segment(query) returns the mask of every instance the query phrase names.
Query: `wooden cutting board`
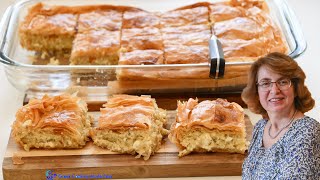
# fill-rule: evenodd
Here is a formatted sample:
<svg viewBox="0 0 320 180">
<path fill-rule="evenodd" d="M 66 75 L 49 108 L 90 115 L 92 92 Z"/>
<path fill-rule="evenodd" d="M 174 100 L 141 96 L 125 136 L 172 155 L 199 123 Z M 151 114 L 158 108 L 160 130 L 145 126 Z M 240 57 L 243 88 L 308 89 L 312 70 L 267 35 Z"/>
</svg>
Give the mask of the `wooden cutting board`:
<svg viewBox="0 0 320 180">
<path fill-rule="evenodd" d="M 75 175 L 88 175 L 98 177 L 102 176 L 116 178 L 132 178 L 175 177 L 200 176 L 216 176 L 241 175 L 242 165 L 245 155 L 234 153 L 194 153 L 181 158 L 178 157 L 178 148 L 166 138 L 160 150 L 148 160 L 144 162 L 143 158 L 137 159 L 132 155 L 120 154 L 95 146 L 92 142 L 88 142 L 86 146 L 82 149 L 60 150 L 41 150 L 33 149 L 28 152 L 24 151 L 14 140 L 12 136 L 10 136 L 5 156 L 3 162 L 3 172 L 4 178 L 9 180 L 14 179 L 46 179 L 46 173 L 50 172 L 57 177 L 62 177 L 66 178 Z M 251 141 L 252 125 L 248 116 L 245 116 L 247 136 L 247 140 Z M 175 119 L 175 110 L 167 110 L 168 120 L 167 129 L 171 124 Z M 90 112 L 95 118 L 100 114 L 97 112 Z M 99 106 L 89 106 L 89 110 L 98 110 L 93 107 L 100 107 Z M 17 162 L 24 163 L 18 165 Z"/>
</svg>

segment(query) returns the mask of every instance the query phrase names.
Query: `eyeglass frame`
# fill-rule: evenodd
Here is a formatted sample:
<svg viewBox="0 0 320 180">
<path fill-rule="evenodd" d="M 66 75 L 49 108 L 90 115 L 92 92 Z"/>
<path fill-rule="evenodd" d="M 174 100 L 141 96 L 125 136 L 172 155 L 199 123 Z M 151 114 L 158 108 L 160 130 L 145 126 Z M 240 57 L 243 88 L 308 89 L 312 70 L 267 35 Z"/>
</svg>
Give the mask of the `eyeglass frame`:
<svg viewBox="0 0 320 180">
<path fill-rule="evenodd" d="M 264 88 L 260 84 L 258 81 L 256 84 L 257 88 L 259 89 L 260 86 L 260 89 L 264 92 L 270 91 L 273 86 L 273 83 L 275 83 L 278 89 L 281 90 L 285 90 L 289 89 L 292 85 L 293 83 L 293 79 L 288 78 L 284 78 L 273 82 L 274 81 L 267 82 L 271 84 L 268 87 Z M 288 80 L 289 84 L 289 86 L 287 88 L 283 89 L 281 88 L 284 86 L 279 85 L 279 82 L 283 80 Z"/>
</svg>

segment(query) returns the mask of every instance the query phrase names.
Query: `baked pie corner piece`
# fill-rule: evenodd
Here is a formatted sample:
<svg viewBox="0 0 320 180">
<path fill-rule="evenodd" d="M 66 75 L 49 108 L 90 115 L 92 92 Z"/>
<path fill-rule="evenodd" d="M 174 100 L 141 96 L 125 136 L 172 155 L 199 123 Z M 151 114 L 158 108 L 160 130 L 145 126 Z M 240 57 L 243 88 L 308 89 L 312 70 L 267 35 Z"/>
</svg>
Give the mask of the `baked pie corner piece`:
<svg viewBox="0 0 320 180">
<path fill-rule="evenodd" d="M 41 99 L 31 99 L 29 103 L 19 109 L 16 114 L 16 119 L 12 126 L 12 132 L 16 142 L 22 146 L 27 152 L 32 148 L 59 149 L 78 148 L 85 146 L 86 142 L 89 141 L 89 131 L 91 127 L 91 123 L 92 119 L 90 115 L 87 114 L 87 104 L 78 97 L 71 95 L 65 94 L 51 97 L 46 95 Z"/>
<path fill-rule="evenodd" d="M 19 30 L 20 42 L 21 46 L 29 50 L 42 51 L 55 51 L 70 50 L 72 47 L 72 43 L 74 38 L 76 34 L 76 27 L 78 15 L 71 12 L 72 11 L 68 12 L 68 8 L 61 7 L 57 7 L 47 10 L 41 3 L 36 5 L 30 9 L 28 14 L 25 19 L 21 22 L 19 26 Z"/>
</svg>

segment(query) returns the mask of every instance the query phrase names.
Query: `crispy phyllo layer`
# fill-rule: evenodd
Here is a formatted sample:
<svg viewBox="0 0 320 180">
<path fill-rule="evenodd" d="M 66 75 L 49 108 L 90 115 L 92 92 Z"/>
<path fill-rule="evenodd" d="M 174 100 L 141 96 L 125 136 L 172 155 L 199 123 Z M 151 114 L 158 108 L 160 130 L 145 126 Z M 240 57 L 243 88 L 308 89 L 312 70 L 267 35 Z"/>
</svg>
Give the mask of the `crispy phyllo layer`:
<svg viewBox="0 0 320 180">
<path fill-rule="evenodd" d="M 121 46 L 126 51 L 140 50 L 153 49 L 162 50 L 163 48 L 163 43 L 161 34 L 159 29 L 157 28 L 150 27 L 146 27 L 144 28 L 143 28 L 122 29 Z"/>
<path fill-rule="evenodd" d="M 95 144 L 101 147 L 106 148 L 119 153 L 137 154 L 137 158 L 143 157 L 146 160 L 157 151 L 160 147 L 163 136 L 169 132 L 163 127 L 166 122 L 166 111 L 163 110 L 157 107 L 156 101 L 148 96 L 115 95 L 111 98 L 110 98 L 101 110 L 101 115 L 99 119 L 98 126 L 91 131 L 91 136 Z"/>
<path fill-rule="evenodd" d="M 188 25 L 192 25 L 207 24 L 209 23 L 209 16 L 208 7 L 202 6 L 203 7 L 198 7 L 187 9 L 182 9 L 170 11 L 166 12 L 161 15 L 161 19 L 160 23 L 162 28 L 165 27 L 176 27 Z"/>
<path fill-rule="evenodd" d="M 135 10 L 133 11 L 128 11 L 124 12 L 123 17 L 123 24 L 122 28 L 126 29 L 137 28 L 152 27 L 159 28 L 160 26 L 160 18 L 158 13 L 154 13 L 141 10 Z"/>
<path fill-rule="evenodd" d="M 168 138 L 182 150 L 179 153 L 179 157 L 184 156 L 192 152 L 227 152 L 244 153 L 247 148 L 245 124 L 244 119 L 244 113 L 242 107 L 235 103 L 229 103 L 227 100 L 219 99 L 211 101 L 207 100 L 199 103 L 197 99 L 195 100 L 190 98 L 187 102 L 178 102 L 176 122 L 172 124 L 171 131 Z"/>
<path fill-rule="evenodd" d="M 207 46 L 197 45 L 188 46 L 170 45 L 172 46 L 167 46 L 165 49 L 165 63 L 168 64 L 183 64 L 202 63 L 208 63 L 209 53 L 209 49 Z"/>
<path fill-rule="evenodd" d="M 21 46 L 29 50 L 42 51 L 52 51 L 63 50 L 72 48 L 72 42 L 75 36 L 76 32 L 77 15 L 69 14 L 56 14 L 51 16 L 47 15 L 37 15 L 33 17 L 30 21 L 25 21 L 21 25 L 19 30 L 20 40 Z"/>
<path fill-rule="evenodd" d="M 136 51 L 126 52 L 122 52 L 120 55 L 119 65 L 149 65 L 164 64 L 164 55 L 163 51 L 159 50 L 134 50 Z M 124 69 L 117 69 L 117 78 L 122 80 L 127 79 L 139 77 L 143 77 L 142 73 L 145 76 L 153 76 L 153 74 L 149 71 L 158 72 L 158 70 L 156 69 L 128 69 L 130 68 L 126 69 L 122 68 Z"/>
<path fill-rule="evenodd" d="M 104 5 L 64 6 L 51 6 L 40 3 L 32 7 L 25 18 L 20 24 L 19 30 L 20 44 L 27 49 L 52 54 L 56 60 L 62 52 L 69 52 L 69 63 L 73 65 L 117 65 L 120 52 L 129 52 L 139 50 L 163 50 L 164 64 L 204 63 L 209 60 L 208 53 L 201 55 L 209 45 L 209 40 L 212 35 L 217 36 L 222 45 L 226 62 L 251 62 L 269 53 L 274 52 L 288 53 L 288 45 L 282 33 L 273 20 L 270 13 L 266 2 L 255 0 L 246 1 L 236 0 L 219 2 L 200 2 L 164 12 L 152 12 L 128 6 Z M 164 78 L 155 76 L 156 72 L 152 71 L 153 75 L 145 75 L 150 79 Z M 59 59 L 50 64 L 67 64 Z M 169 79 L 180 79 L 180 75 L 174 75 Z M 158 74 L 164 74 L 166 70 L 161 69 Z M 129 77 L 126 79 L 133 79 L 139 76 Z M 238 75 L 238 72 L 231 72 Z"/>
<path fill-rule="evenodd" d="M 16 114 L 16 119 L 12 126 L 13 131 L 12 132 L 16 141 L 27 151 L 32 148 L 60 149 L 67 148 L 80 148 L 84 146 L 89 139 L 89 130 L 91 127 L 91 118 L 87 113 L 87 107 L 86 103 L 76 96 L 64 95 L 50 97 L 46 95 L 41 99 L 31 99 L 28 104 L 19 109 Z"/>
<path fill-rule="evenodd" d="M 71 64 L 93 64 L 108 65 L 112 65 L 117 64 L 119 59 L 120 39 L 120 31 L 110 31 L 103 29 L 98 30 L 92 30 L 86 31 L 82 33 L 78 33 L 73 43 L 73 48 L 71 54 Z"/>
<path fill-rule="evenodd" d="M 214 23 L 212 27 L 212 31 L 219 39 L 223 47 L 224 54 L 226 59 L 242 59 L 247 58 L 250 62 L 250 59 L 254 58 L 258 58 L 272 52 L 280 52 L 284 53 L 287 52 L 287 46 L 279 30 L 272 21 L 266 12 L 259 8 L 255 6 L 246 9 L 245 16 L 235 17 L 227 20 L 221 21 Z"/>
<path fill-rule="evenodd" d="M 87 12 L 89 13 L 84 13 L 79 15 L 78 26 L 78 32 L 83 32 L 89 30 L 96 30 L 103 29 L 111 31 L 119 31 L 121 30 L 122 20 L 122 12 L 113 10 L 96 10 L 98 11 Z"/>
<path fill-rule="evenodd" d="M 164 63 L 163 51 L 159 50 L 149 49 L 151 50 L 137 50 L 129 52 L 122 52 L 120 55 L 119 65 L 143 65 L 158 64 L 162 64 Z"/>
</svg>

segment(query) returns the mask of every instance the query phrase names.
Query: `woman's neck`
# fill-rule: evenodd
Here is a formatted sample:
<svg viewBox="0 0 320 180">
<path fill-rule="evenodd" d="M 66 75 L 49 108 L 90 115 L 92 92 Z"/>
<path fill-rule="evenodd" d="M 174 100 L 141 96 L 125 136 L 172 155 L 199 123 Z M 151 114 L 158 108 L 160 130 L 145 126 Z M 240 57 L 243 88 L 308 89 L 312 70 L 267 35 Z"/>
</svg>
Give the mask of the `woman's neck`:
<svg viewBox="0 0 320 180">
<path fill-rule="evenodd" d="M 273 128 L 277 129 L 281 128 L 286 125 L 291 121 L 291 120 L 296 118 L 298 114 L 298 112 L 294 112 L 297 110 L 294 108 L 295 107 L 291 108 L 287 111 L 284 111 L 280 113 L 278 112 L 268 112 L 269 119 L 271 124 L 272 124 Z"/>
</svg>

